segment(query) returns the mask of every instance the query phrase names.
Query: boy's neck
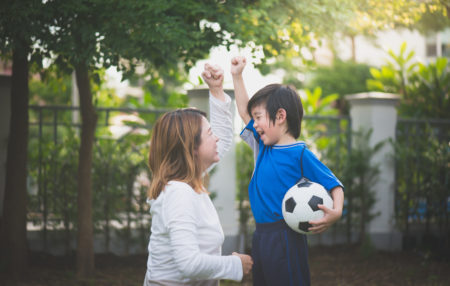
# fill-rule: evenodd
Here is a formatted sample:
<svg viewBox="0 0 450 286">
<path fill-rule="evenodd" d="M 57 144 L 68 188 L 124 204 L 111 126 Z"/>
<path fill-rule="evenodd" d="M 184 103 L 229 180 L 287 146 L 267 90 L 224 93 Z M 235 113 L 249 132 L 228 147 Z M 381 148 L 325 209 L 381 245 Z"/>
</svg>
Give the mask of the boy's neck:
<svg viewBox="0 0 450 286">
<path fill-rule="evenodd" d="M 297 141 L 293 136 L 288 133 L 284 133 L 286 134 L 283 134 L 275 145 L 287 145 L 292 144 L 297 142 Z"/>
</svg>

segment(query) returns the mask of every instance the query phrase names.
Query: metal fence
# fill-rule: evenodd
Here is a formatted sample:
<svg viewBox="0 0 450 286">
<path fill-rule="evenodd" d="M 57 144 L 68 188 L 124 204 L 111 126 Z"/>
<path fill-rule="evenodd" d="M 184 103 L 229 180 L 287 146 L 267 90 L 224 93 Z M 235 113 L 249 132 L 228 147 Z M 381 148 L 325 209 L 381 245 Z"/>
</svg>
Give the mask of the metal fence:
<svg viewBox="0 0 450 286">
<path fill-rule="evenodd" d="M 450 120 L 442 120 L 430 119 L 424 120 L 399 118 L 397 123 L 395 149 L 396 189 L 396 220 L 404 235 L 404 248 L 416 247 L 420 244 L 426 244 L 433 247 L 443 246 L 442 243 L 447 243 L 450 236 L 450 226 L 449 222 L 450 210 Z"/>
<path fill-rule="evenodd" d="M 160 115 L 169 110 L 165 109 L 97 108 L 98 118 L 93 156 L 93 217 L 96 237 L 98 242 L 97 249 L 102 252 L 114 251 L 125 254 L 134 252 L 145 251 L 148 242 L 149 228 L 151 220 L 145 194 L 148 184 L 147 151 L 152 125 Z M 80 127 L 77 117 L 78 109 L 74 107 L 50 106 L 30 106 L 29 175 L 29 192 L 28 223 L 29 237 L 34 237 L 35 248 L 45 251 L 69 254 L 74 249 L 76 233 L 77 169 Z M 305 116 L 302 131 L 302 137 L 321 159 L 325 163 L 339 176 L 339 172 L 351 147 L 350 121 L 348 117 L 318 116 Z"/>
<path fill-rule="evenodd" d="M 99 241 L 101 251 L 109 252 L 113 246 L 120 249 L 120 253 L 130 253 L 135 248 L 143 249 L 147 245 L 150 219 L 146 199 L 146 191 L 148 184 L 148 178 L 146 161 L 149 137 L 153 121 L 168 109 L 97 108 L 98 120 L 93 152 L 93 216 L 96 236 Z M 29 177 L 28 188 L 30 192 L 28 208 L 28 225 L 29 235 L 39 242 L 36 248 L 49 252 L 58 248 L 57 253 L 70 253 L 74 247 L 76 223 L 77 181 L 77 172 L 80 126 L 76 116 L 78 109 L 73 107 L 53 106 L 31 106 L 29 110 L 30 118 L 29 157 Z M 122 241 L 120 246 L 113 245 L 116 240 Z"/>
<path fill-rule="evenodd" d="M 151 222 L 146 201 L 146 191 L 149 181 L 147 162 L 148 144 L 153 123 L 166 109 L 97 108 L 98 119 L 93 156 L 93 218 L 100 251 L 107 252 L 121 248 L 121 254 L 144 250 L 148 243 L 149 227 Z M 60 253 L 68 253 L 74 249 L 76 224 L 76 184 L 80 126 L 77 119 L 78 108 L 57 106 L 30 106 L 29 165 L 28 187 L 29 191 L 28 218 L 29 237 L 34 237 L 39 249 L 49 251 L 59 245 Z M 395 221 L 403 232 L 405 248 L 421 243 L 422 237 L 432 237 L 432 243 L 449 235 L 450 194 L 450 120 L 423 120 L 399 118 L 397 124 L 393 158 L 396 172 Z M 343 173 L 352 149 L 351 119 L 345 116 L 304 116 L 301 138 L 339 178 L 346 177 Z M 333 229 L 332 233 L 342 230 L 350 236 L 355 227 L 348 219 L 358 214 L 348 213 L 348 192 L 346 196 L 343 218 Z"/>
</svg>

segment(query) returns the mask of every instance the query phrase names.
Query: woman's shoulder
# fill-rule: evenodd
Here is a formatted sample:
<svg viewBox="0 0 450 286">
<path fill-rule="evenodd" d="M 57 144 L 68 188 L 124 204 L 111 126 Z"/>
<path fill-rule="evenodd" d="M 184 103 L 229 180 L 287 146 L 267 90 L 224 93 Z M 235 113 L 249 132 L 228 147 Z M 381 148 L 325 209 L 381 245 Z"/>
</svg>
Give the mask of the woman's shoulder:
<svg viewBox="0 0 450 286">
<path fill-rule="evenodd" d="M 198 204 L 199 198 L 198 194 L 196 193 L 190 185 L 184 182 L 176 181 L 169 181 L 166 186 L 163 192 L 161 192 L 159 199 L 162 210 L 163 216 L 167 219 L 171 218 L 178 216 L 193 215 L 197 213 L 196 208 Z"/>
<path fill-rule="evenodd" d="M 166 188 L 167 189 L 185 188 L 192 189 L 192 188 L 188 183 L 181 181 L 176 180 L 172 180 L 167 183 Z"/>
<path fill-rule="evenodd" d="M 196 193 L 194 189 L 188 184 L 185 182 L 172 180 L 168 182 L 163 192 L 165 196 L 169 196 L 171 197 L 175 196 L 181 198 L 185 198 L 194 197 Z"/>
</svg>

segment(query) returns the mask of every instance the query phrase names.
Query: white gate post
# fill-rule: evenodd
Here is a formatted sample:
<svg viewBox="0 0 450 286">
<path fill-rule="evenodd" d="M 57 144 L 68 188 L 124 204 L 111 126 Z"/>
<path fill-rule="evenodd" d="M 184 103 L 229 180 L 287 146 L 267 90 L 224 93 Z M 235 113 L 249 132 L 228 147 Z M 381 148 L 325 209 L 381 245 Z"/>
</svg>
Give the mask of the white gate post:
<svg viewBox="0 0 450 286">
<path fill-rule="evenodd" d="M 376 194 L 376 201 L 372 212 L 380 214 L 370 222 L 368 229 L 369 234 L 373 243 L 377 249 L 390 250 L 397 250 L 401 249 L 402 234 L 396 230 L 394 222 L 395 176 L 395 171 L 392 156 L 394 151 L 392 145 L 387 141 L 383 147 L 372 159 L 371 164 L 377 164 L 380 168 L 380 173 L 378 179 L 373 187 Z M 372 134 L 368 144 L 372 147 L 379 142 L 391 139 L 395 140 L 395 132 L 397 120 L 397 114 L 396 105 L 400 99 L 400 95 L 378 92 L 368 92 L 345 96 L 350 104 L 350 114 L 352 127 L 352 131 L 367 130 L 372 129 Z"/>
<path fill-rule="evenodd" d="M 224 156 L 216 166 L 214 172 L 210 178 L 208 191 L 216 193 L 213 203 L 217 210 L 225 236 L 225 241 L 222 247 L 223 254 L 229 254 L 237 250 L 238 234 L 239 227 L 238 222 L 238 213 L 236 207 L 236 165 L 235 150 L 236 144 L 234 138 L 230 150 Z M 207 113 L 209 119 L 209 92 L 208 88 L 195 88 L 197 89 L 188 90 L 189 106 L 195 107 Z M 224 90 L 232 99 L 232 121 L 234 126 L 235 111 L 234 104 L 234 90 Z"/>
</svg>

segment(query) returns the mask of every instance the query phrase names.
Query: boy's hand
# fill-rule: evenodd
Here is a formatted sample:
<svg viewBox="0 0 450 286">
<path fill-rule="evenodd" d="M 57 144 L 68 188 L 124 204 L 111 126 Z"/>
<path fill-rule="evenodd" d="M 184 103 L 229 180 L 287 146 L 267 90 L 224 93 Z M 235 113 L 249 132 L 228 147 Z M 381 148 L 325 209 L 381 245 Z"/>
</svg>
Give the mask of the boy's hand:
<svg viewBox="0 0 450 286">
<path fill-rule="evenodd" d="M 321 233 L 325 231 L 342 216 L 342 212 L 334 209 L 327 208 L 326 206 L 322 205 L 319 204 L 318 206 L 324 213 L 324 217 L 318 220 L 308 222 L 313 226 L 308 229 L 308 230 L 315 234 Z"/>
<path fill-rule="evenodd" d="M 244 69 L 246 64 L 246 60 L 245 57 L 241 56 L 235 56 L 231 61 L 231 72 L 232 76 L 237 76 L 241 75 Z"/>
</svg>

